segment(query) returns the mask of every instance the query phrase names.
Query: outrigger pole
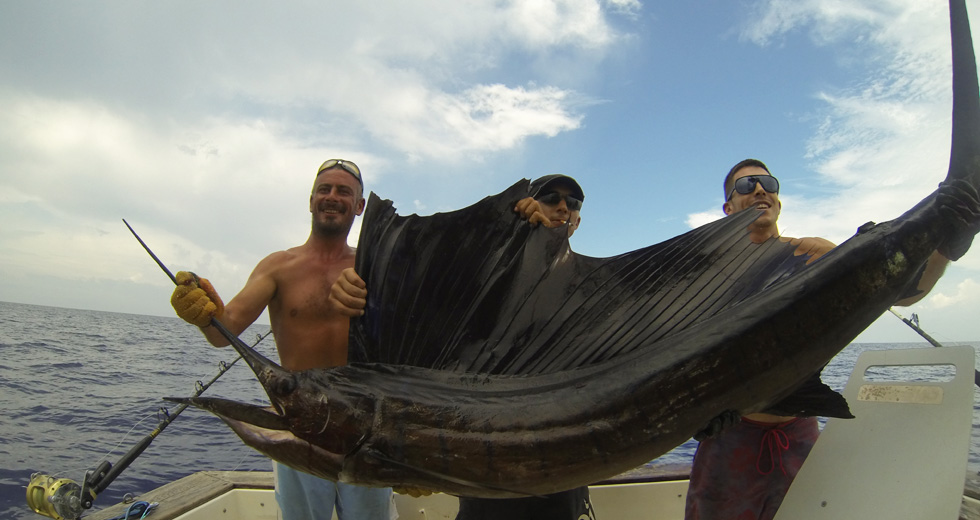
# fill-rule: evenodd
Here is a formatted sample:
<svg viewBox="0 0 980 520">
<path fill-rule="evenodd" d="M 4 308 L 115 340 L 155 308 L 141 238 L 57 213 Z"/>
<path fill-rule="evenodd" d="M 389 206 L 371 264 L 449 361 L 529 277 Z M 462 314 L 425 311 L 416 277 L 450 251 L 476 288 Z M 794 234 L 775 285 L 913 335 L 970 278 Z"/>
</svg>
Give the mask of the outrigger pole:
<svg viewBox="0 0 980 520">
<path fill-rule="evenodd" d="M 912 314 L 912 319 L 910 320 L 901 315 L 892 308 L 889 308 L 888 310 L 930 343 L 935 347 L 942 347 L 944 346 L 919 327 L 918 322 L 918 318 L 916 314 Z M 980 371 L 975 369 L 975 385 L 980 387 Z"/>
<path fill-rule="evenodd" d="M 114 466 L 108 461 L 102 461 L 95 470 L 87 471 L 82 486 L 68 478 L 56 479 L 48 474 L 34 473 L 27 489 L 27 503 L 35 513 L 59 520 L 77 520 L 83 511 L 92 507 L 94 499 L 132 463 L 152 442 L 157 436 L 187 408 L 188 404 L 180 404 L 172 415 L 164 408 L 160 408 L 165 416 L 153 431 L 145 437 L 120 458 Z M 198 382 L 193 397 L 198 397 L 235 364 L 242 358 L 240 354 L 233 362 L 227 363 L 222 360 L 219 364 L 219 372 L 207 383 Z M 124 223 L 146 251 L 176 285 L 176 278 L 149 248 L 124 218 Z M 229 341 L 243 343 L 238 337 L 232 334 L 216 319 L 212 319 L 212 323 Z M 253 348 L 270 334 L 271 330 L 264 334 L 258 335 Z"/>
</svg>

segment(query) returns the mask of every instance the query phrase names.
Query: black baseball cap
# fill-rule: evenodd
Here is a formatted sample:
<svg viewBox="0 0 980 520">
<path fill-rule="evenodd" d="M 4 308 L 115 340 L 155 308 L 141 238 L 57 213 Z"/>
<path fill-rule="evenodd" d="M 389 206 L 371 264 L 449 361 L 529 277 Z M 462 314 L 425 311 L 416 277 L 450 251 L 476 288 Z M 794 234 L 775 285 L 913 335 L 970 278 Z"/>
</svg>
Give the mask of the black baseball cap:
<svg viewBox="0 0 980 520">
<path fill-rule="evenodd" d="M 571 194 L 580 200 L 584 201 L 584 192 L 577 182 L 571 177 L 560 174 L 551 174 L 539 178 L 533 181 L 529 187 L 529 191 L 532 197 L 536 198 L 550 186 L 557 184 L 564 184 L 571 188 Z"/>
</svg>

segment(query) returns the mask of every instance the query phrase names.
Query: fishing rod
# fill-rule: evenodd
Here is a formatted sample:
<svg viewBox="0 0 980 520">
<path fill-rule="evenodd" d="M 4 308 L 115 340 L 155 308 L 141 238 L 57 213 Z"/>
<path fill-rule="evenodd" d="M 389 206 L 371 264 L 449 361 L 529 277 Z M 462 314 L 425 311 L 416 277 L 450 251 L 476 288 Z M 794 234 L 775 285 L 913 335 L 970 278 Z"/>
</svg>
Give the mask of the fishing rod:
<svg viewBox="0 0 980 520">
<path fill-rule="evenodd" d="M 913 313 L 911 320 L 906 318 L 890 307 L 888 310 L 930 343 L 935 347 L 943 347 L 943 345 L 933 338 L 930 335 L 920 328 L 917 315 Z M 980 370 L 975 370 L 975 385 L 980 387 Z"/>
<path fill-rule="evenodd" d="M 125 219 L 122 219 L 124 223 L 145 250 L 157 264 L 170 278 L 175 284 L 177 283 L 174 275 L 152 251 L 129 224 Z M 212 318 L 210 324 L 219 331 L 219 333 L 235 346 L 245 348 L 249 347 L 242 340 L 232 333 L 216 318 Z"/>
<path fill-rule="evenodd" d="M 27 489 L 27 500 L 29 507 L 36 513 L 59 520 L 76 520 L 84 510 L 91 508 L 94 499 L 134 461 L 152 442 L 157 436 L 189 406 L 181 403 L 172 413 L 164 407 L 159 410 L 164 416 L 153 431 L 136 444 L 113 465 L 108 461 L 102 461 L 95 470 L 87 471 L 82 485 L 68 478 L 56 478 L 47 474 L 33 473 Z M 194 397 L 200 396 L 242 357 L 238 357 L 230 363 L 221 360 L 218 373 L 206 383 L 197 380 Z M 257 345 L 270 334 L 271 330 L 263 334 L 257 334 L 253 346 Z"/>
<path fill-rule="evenodd" d="M 77 520 L 85 509 L 91 509 L 94 499 L 113 481 L 147 448 L 157 436 L 187 408 L 188 404 L 180 404 L 172 414 L 165 408 L 161 408 L 164 417 L 152 432 L 146 436 L 121 457 L 114 466 L 108 461 L 103 460 L 94 470 L 87 471 L 81 485 L 68 478 L 57 479 L 50 475 L 38 473 L 33 474 L 26 493 L 28 505 L 36 513 L 59 520 Z M 218 372 L 207 384 L 197 380 L 195 394 L 191 397 L 198 397 L 205 391 L 236 363 L 243 358 L 240 354 L 232 363 L 220 362 Z M 122 220 L 147 252 L 176 285 L 176 278 L 149 248 L 124 219 Z M 216 318 L 211 322 L 230 341 L 245 344 L 238 337 L 230 333 Z M 273 331 L 269 330 L 264 334 L 258 334 L 253 349 Z"/>
</svg>

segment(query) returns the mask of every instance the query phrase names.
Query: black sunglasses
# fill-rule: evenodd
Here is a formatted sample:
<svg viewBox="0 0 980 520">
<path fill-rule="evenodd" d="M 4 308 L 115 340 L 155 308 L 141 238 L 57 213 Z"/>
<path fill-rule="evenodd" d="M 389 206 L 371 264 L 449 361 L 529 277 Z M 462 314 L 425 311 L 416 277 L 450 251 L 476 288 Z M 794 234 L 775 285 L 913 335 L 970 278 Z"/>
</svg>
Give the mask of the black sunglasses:
<svg viewBox="0 0 980 520">
<path fill-rule="evenodd" d="M 540 202 L 553 206 L 559 204 L 561 200 L 565 200 L 567 207 L 569 211 L 576 211 L 581 209 L 583 201 L 570 195 L 566 195 L 564 196 L 557 192 L 552 191 L 534 199 Z"/>
<path fill-rule="evenodd" d="M 337 167 L 341 168 L 351 174 L 360 183 L 363 189 L 363 183 L 360 171 L 356 164 L 348 160 L 330 159 L 323 163 L 318 170 L 317 175 L 318 175 L 324 171 Z"/>
<path fill-rule="evenodd" d="M 726 201 L 731 199 L 736 191 L 740 194 L 749 194 L 755 191 L 756 184 L 761 184 L 765 191 L 771 193 L 778 193 L 779 189 L 779 183 L 777 179 L 770 175 L 754 175 L 739 178 L 735 181 L 733 189 L 727 197 Z"/>
</svg>

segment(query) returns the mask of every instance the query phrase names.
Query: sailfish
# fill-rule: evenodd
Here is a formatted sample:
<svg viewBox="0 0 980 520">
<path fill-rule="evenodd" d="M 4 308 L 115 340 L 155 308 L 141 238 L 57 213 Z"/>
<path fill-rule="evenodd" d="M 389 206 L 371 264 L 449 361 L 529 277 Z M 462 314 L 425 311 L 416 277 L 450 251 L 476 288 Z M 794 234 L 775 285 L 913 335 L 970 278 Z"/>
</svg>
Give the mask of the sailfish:
<svg viewBox="0 0 980 520">
<path fill-rule="evenodd" d="M 323 478 L 370 486 L 405 486 L 479 497 L 507 497 L 548 494 L 592 483 L 653 460 L 682 443 L 727 409 L 746 414 L 765 409 L 788 395 L 854 339 L 908 289 L 931 253 L 963 235 L 937 190 L 892 222 L 863 224 L 854 236 L 808 266 L 790 244 L 773 239 L 759 245 L 748 240 L 747 227 L 757 215 L 753 209 L 706 225 L 662 243 L 609 258 L 594 258 L 572 252 L 563 229 L 532 228 L 511 212 L 515 201 L 529 194 L 526 179 L 465 209 L 428 216 L 399 216 L 392 203 L 371 193 L 362 225 L 355 267 L 368 286 L 366 315 L 351 321 L 348 366 L 289 373 L 239 341 L 234 343 L 266 390 L 271 409 L 206 397 L 182 400 L 219 415 L 247 444 L 282 463 Z M 965 2 L 950 0 L 954 68 L 952 146 L 947 185 L 974 195 L 980 183 L 980 94 Z"/>
</svg>

